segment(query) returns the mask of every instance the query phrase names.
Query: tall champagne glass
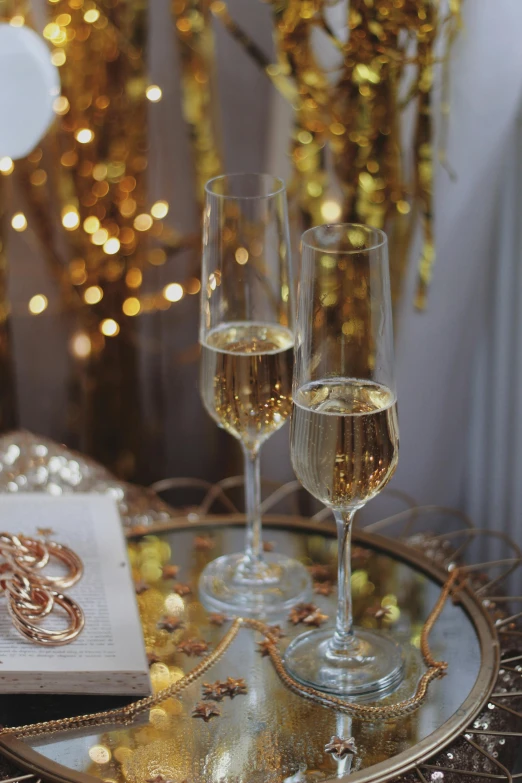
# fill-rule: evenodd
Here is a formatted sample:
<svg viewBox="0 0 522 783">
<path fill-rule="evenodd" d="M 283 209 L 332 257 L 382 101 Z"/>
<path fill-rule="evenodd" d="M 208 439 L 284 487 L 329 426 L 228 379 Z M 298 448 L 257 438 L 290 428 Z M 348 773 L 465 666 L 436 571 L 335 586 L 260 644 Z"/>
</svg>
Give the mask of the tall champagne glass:
<svg viewBox="0 0 522 783">
<path fill-rule="evenodd" d="M 209 564 L 200 578 L 200 594 L 209 607 L 240 614 L 262 615 L 283 610 L 306 597 L 310 587 L 309 576 L 303 565 L 278 553 L 264 554 L 260 510 L 260 450 L 262 443 L 284 424 L 291 412 L 291 389 L 294 339 L 294 297 L 291 268 L 285 186 L 282 181 L 266 174 L 237 174 L 215 178 L 207 183 L 203 228 L 202 292 L 200 329 L 201 361 L 200 389 L 204 406 L 215 421 L 241 443 L 244 457 L 247 528 L 245 553 L 221 556 Z"/>
<path fill-rule="evenodd" d="M 311 494 L 333 510 L 338 529 L 338 604 L 335 631 L 324 629 L 311 631 L 296 638 L 287 649 L 284 662 L 289 672 L 300 681 L 324 691 L 349 696 L 389 690 L 401 680 L 403 672 L 402 650 L 391 637 L 381 633 L 353 627 L 351 593 L 350 544 L 354 513 L 381 491 L 393 475 L 398 461 L 399 436 L 397 419 L 390 291 L 386 235 L 382 231 L 356 224 L 318 226 L 309 230 L 302 236 L 302 261 L 298 303 L 291 439 L 292 463 L 298 479 Z"/>
</svg>

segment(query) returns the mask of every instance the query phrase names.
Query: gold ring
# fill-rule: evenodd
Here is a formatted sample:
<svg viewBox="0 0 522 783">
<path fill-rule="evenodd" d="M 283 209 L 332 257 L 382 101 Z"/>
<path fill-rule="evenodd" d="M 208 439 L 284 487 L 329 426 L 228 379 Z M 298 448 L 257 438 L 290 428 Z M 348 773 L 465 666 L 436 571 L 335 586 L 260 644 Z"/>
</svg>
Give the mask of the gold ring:
<svg viewBox="0 0 522 783">
<path fill-rule="evenodd" d="M 55 631 L 48 629 L 44 629 L 30 622 L 22 615 L 18 614 L 15 602 L 10 599 L 8 603 L 8 610 L 15 627 L 23 636 L 31 641 L 44 646 L 62 646 L 74 640 L 84 628 L 84 616 L 80 607 L 69 597 L 54 591 L 50 591 L 55 605 L 61 607 L 66 613 L 71 621 L 69 626 L 61 631 Z"/>
</svg>

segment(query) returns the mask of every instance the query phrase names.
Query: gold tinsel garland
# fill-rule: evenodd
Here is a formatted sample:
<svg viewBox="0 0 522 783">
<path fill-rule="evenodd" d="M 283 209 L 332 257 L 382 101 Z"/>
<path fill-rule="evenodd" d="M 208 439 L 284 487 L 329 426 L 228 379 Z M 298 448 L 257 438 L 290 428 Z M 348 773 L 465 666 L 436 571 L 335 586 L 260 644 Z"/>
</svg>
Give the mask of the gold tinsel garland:
<svg viewBox="0 0 522 783">
<path fill-rule="evenodd" d="M 13 307 L 6 297 L 5 269 L 11 231 L 23 232 L 38 249 L 52 277 L 59 282 L 60 303 L 49 303 L 44 293 L 33 293 L 27 307 L 33 316 L 58 310 L 72 315 L 69 431 L 76 434 L 75 444 L 110 465 L 118 474 L 132 475 L 139 439 L 137 316 L 165 309 L 199 290 L 199 236 L 174 232 L 164 221 L 170 206 L 165 200 L 149 203 L 146 184 L 149 147 L 148 111 L 163 98 L 161 86 L 149 83 L 146 52 L 148 7 L 145 0 L 48 0 L 44 36 L 50 44 L 52 61 L 60 68 L 63 92 L 55 101 L 56 123 L 44 141 L 23 161 L 0 160 L 2 231 L 0 250 L 0 362 L 4 379 L 12 374 L 8 316 Z M 275 62 L 237 25 L 223 0 L 172 0 L 171 9 L 181 75 L 182 111 L 187 124 L 195 176 L 196 199 L 201 206 L 204 181 L 222 171 L 218 115 L 212 16 L 221 22 L 295 109 L 290 151 L 293 170 L 289 192 L 301 229 L 318 223 L 354 220 L 385 228 L 390 236 L 392 288 L 396 299 L 401 292 L 413 224 L 420 216 L 424 233 L 416 305 L 423 307 L 435 257 L 432 206 L 433 157 L 431 93 L 438 35 L 444 31 L 447 50 L 459 27 L 460 0 L 450 0 L 446 12 L 437 0 L 351 0 L 342 39 L 329 23 L 330 12 L 341 4 L 327 0 L 270 0 L 276 50 Z M 148 270 L 164 264 L 184 250 L 192 251 L 193 272 L 155 292 L 146 291 Z M 0 0 L 0 18 L 16 26 L 33 23 L 28 0 Z M 0 401 L 0 427 L 16 424 L 13 386 L 5 383 Z M 415 115 L 411 149 L 403 161 L 401 136 L 405 109 Z M 354 335 L 364 329 L 364 319 L 353 313 Z M 443 118 L 447 118 L 447 65 L 442 102 Z M 324 53 L 336 54 L 335 68 L 324 66 Z M 13 212 L 13 198 L 23 203 L 24 212 Z"/>
<path fill-rule="evenodd" d="M 434 67 L 439 61 L 436 50 L 437 41 L 442 28 L 446 28 L 446 55 L 460 23 L 460 0 L 451 0 L 443 17 L 439 0 L 349 0 L 344 39 L 331 28 L 328 18 L 332 9 L 341 4 L 327 0 L 270 0 L 273 11 L 277 64 L 269 64 L 231 18 L 224 2 L 217 0 L 211 4 L 212 11 L 266 72 L 285 96 L 290 98 L 296 110 L 291 155 L 294 173 L 291 191 L 297 201 L 305 228 L 322 222 L 355 221 L 386 229 L 390 235 L 392 288 L 397 299 L 405 271 L 412 224 L 419 213 L 422 220 L 424 243 L 419 266 L 416 306 L 423 308 L 435 258 L 432 199 L 433 181 L 433 149 L 431 95 Z M 404 162 L 401 139 L 403 111 L 411 106 L 415 114 L 411 154 L 413 177 L 407 175 L 408 161 Z M 320 63 L 318 48 L 337 54 L 337 65 L 333 70 Z"/>
<path fill-rule="evenodd" d="M 69 386 L 68 430 L 75 445 L 109 465 L 119 475 L 133 475 L 142 436 L 139 391 L 137 315 L 167 309 L 186 295 L 199 293 L 200 281 L 194 276 L 168 284 L 161 292 L 145 292 L 147 271 L 162 265 L 181 249 L 198 247 L 199 237 L 178 235 L 163 222 L 170 208 L 164 199 L 149 204 L 147 185 L 149 144 L 148 109 L 162 99 L 162 88 L 149 82 L 147 60 L 147 3 L 142 0 L 48 0 L 43 35 L 50 45 L 52 62 L 60 69 L 62 93 L 54 102 L 56 121 L 44 140 L 23 161 L 0 160 L 6 204 L 18 200 L 24 211 L 16 213 L 11 206 L 5 217 L 1 252 L 7 252 L 11 232 L 24 232 L 24 239 L 37 250 L 59 288 L 59 302 L 49 302 L 44 293 L 34 293 L 27 306 L 32 316 L 59 312 L 70 314 L 68 326 L 74 324 L 68 344 L 72 358 Z M 0 4 L 0 17 L 14 26 L 34 25 L 30 2 L 10 0 Z M 7 414 L 15 394 L 11 387 L 8 401 L 1 399 L 4 427 L 15 425 L 14 417 Z M 193 119 L 195 123 L 205 114 L 204 108 Z M 200 156 L 201 169 L 205 170 L 204 155 Z"/>
</svg>

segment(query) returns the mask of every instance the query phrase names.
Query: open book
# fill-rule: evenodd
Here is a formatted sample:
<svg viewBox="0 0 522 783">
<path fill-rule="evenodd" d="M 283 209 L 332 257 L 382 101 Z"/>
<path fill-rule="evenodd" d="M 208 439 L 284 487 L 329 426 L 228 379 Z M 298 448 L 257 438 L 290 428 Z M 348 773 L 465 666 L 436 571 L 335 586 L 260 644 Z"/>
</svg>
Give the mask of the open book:
<svg viewBox="0 0 522 783">
<path fill-rule="evenodd" d="M 136 696 L 150 693 L 150 684 L 141 628 L 123 533 L 115 501 L 106 496 L 79 493 L 58 497 L 36 494 L 0 495 L 0 530 L 12 533 L 39 536 L 38 529 L 50 529 L 49 538 L 73 549 L 83 561 L 84 574 L 79 583 L 63 591 L 79 604 L 85 614 L 85 628 L 76 640 L 65 646 L 46 648 L 26 640 L 14 629 L 7 611 L 6 598 L 0 594 L 0 693 L 94 694 Z M 52 627 L 48 617 L 42 621 L 42 627 Z"/>
</svg>

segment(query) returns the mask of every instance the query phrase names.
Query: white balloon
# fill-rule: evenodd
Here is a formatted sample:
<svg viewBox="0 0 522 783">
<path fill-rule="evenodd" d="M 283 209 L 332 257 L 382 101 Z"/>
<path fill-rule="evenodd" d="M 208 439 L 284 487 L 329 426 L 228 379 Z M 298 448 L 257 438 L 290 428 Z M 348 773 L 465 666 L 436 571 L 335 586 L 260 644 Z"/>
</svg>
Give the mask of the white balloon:
<svg viewBox="0 0 522 783">
<path fill-rule="evenodd" d="M 45 134 L 54 119 L 53 102 L 60 93 L 60 80 L 58 70 L 51 62 L 49 49 L 43 39 L 33 30 L 27 27 L 14 27 L 5 23 L 0 23 L 0 157 L 8 156 L 14 160 L 28 155 Z"/>
</svg>

